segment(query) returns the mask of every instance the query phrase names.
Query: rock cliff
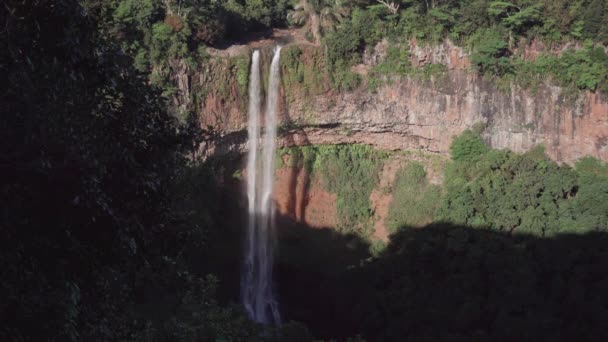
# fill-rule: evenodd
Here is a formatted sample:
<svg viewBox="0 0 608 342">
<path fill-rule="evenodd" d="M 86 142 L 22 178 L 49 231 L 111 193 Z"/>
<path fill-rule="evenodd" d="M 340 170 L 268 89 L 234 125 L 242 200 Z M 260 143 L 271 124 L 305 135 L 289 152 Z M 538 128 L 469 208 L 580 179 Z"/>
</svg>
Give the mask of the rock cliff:
<svg viewBox="0 0 608 342">
<path fill-rule="evenodd" d="M 362 76 L 363 82 L 358 88 L 347 92 L 331 90 L 323 73 L 322 50 L 310 44 L 282 40 L 288 44 L 298 44 L 302 52 L 297 58 L 298 67 L 305 71 L 296 81 L 289 75 L 291 66 L 283 65 L 281 120 L 281 145 L 339 143 L 364 143 L 388 150 L 417 149 L 444 154 L 448 153 L 452 137 L 473 126 L 483 129 L 483 136 L 492 147 L 522 152 L 542 143 L 545 147 L 547 154 L 556 161 L 570 163 L 587 154 L 608 161 L 608 95 L 599 93 L 585 92 L 573 96 L 550 84 L 543 84 L 534 91 L 514 85 L 497 87 L 495 83 L 479 76 L 471 70 L 468 55 L 463 49 L 448 42 L 435 46 L 423 46 L 414 41 L 410 42 L 410 65 L 421 67 L 429 63 L 444 64 L 448 71 L 428 78 L 411 76 L 389 79 L 373 91 L 366 86 L 366 75 L 373 65 L 382 61 L 386 54 L 387 43 L 383 42 L 365 51 L 362 63 L 352 70 Z M 208 154 L 243 150 L 246 137 L 246 94 L 233 80 L 236 72 L 230 63 L 221 64 L 220 59 L 234 58 L 235 52 L 248 56 L 248 47 L 240 47 L 217 57 L 215 62 L 225 66 L 224 76 L 215 71 L 216 79 L 227 84 L 211 86 L 214 77 L 193 76 L 193 80 L 180 82 L 189 88 L 181 90 L 191 94 L 190 83 L 208 87 L 199 106 L 201 126 L 214 129 L 217 137 L 203 149 Z M 263 49 L 274 43 L 270 39 L 265 46 L 254 46 Z M 316 77 L 316 81 L 312 83 L 307 80 Z"/>
</svg>

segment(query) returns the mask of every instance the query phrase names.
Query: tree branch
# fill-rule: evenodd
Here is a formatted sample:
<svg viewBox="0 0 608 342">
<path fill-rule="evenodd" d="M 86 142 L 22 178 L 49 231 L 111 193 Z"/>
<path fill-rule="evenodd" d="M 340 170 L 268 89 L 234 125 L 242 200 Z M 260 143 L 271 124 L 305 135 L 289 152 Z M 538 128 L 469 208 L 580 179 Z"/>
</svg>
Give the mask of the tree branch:
<svg viewBox="0 0 608 342">
<path fill-rule="evenodd" d="M 400 5 L 395 3 L 395 2 L 388 3 L 387 1 L 381 0 L 375 0 L 378 2 L 382 4 L 387 7 L 392 14 L 396 14 L 399 9 Z"/>
</svg>

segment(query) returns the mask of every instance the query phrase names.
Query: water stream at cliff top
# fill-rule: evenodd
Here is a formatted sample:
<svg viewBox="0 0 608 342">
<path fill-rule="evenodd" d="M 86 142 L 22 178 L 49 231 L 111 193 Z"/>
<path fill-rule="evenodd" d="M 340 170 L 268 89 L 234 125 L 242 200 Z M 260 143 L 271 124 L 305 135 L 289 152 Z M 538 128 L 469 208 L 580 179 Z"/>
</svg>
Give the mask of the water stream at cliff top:
<svg viewBox="0 0 608 342">
<path fill-rule="evenodd" d="M 274 160 L 276 145 L 277 121 L 277 110 L 280 76 L 279 60 L 281 47 L 277 47 L 271 63 L 266 103 L 264 134 L 262 150 L 262 156 L 261 175 L 258 168 L 260 128 L 259 121 L 261 100 L 260 87 L 260 60 L 259 51 L 254 51 L 252 57 L 251 72 L 249 82 L 248 137 L 247 178 L 248 218 L 245 250 L 245 263 L 241 281 L 241 294 L 243 303 L 250 318 L 256 322 L 268 324 L 280 324 L 280 317 L 278 305 L 272 284 L 274 237 L 274 203 L 271 199 L 274 185 Z"/>
</svg>

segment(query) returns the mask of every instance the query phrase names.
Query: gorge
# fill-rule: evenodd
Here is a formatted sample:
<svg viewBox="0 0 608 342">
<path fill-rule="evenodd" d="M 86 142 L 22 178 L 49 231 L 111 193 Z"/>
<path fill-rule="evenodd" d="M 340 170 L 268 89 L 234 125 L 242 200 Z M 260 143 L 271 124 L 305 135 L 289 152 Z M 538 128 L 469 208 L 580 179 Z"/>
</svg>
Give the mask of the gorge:
<svg viewBox="0 0 608 342">
<path fill-rule="evenodd" d="M 374 70 L 385 63 L 388 57 L 388 42 L 383 41 L 365 50 L 361 63 L 352 70 L 362 78 L 362 84 L 350 91 L 335 90 L 330 86 L 321 51 L 302 40 L 294 32 L 276 31 L 274 39 L 232 47 L 224 52 L 215 52 L 214 73 L 204 78 L 193 75 L 183 75 L 190 81 L 183 83 L 182 94 L 189 94 L 201 86 L 210 87 L 219 80 L 225 84 L 223 91 L 210 91 L 201 103 L 199 114 L 201 125 L 212 130 L 215 137 L 203 144 L 203 155 L 234 156 L 246 151 L 246 118 L 242 109 L 245 105 L 235 72 L 226 62 L 247 56 L 253 45 L 269 58 L 274 41 L 286 44 L 281 66 L 282 79 L 278 111 L 279 131 L 277 144 L 284 148 L 305 146 L 345 144 L 365 144 L 379 150 L 391 152 L 409 151 L 410 156 L 395 156 L 390 158 L 379 177 L 384 180 L 369 193 L 377 235 L 386 241 L 388 234 L 385 224 L 392 195 L 381 189 L 393 186 L 398 171 L 412 159 L 424 164 L 429 180 L 436 185 L 443 182 L 443 166 L 447 160 L 452 139 L 467 129 L 476 129 L 490 147 L 523 153 L 539 145 L 544 146 L 545 154 L 559 163 L 573 164 L 583 156 L 592 156 L 605 161 L 608 157 L 608 102 L 605 94 L 588 92 L 568 93 L 565 89 L 546 82 L 532 90 L 513 82 L 507 83 L 508 89 L 471 72 L 470 56 L 465 50 L 448 41 L 435 46 L 409 41 L 408 63 L 422 69 L 428 66 L 444 65 L 445 69 L 432 75 L 384 76 L 384 80 L 374 89 L 370 88 Z M 322 182 L 313 178 L 309 171 L 287 160 L 277 172 L 277 191 L 274 197 L 281 213 L 319 227 L 336 225 L 338 214 L 335 196 L 323 189 Z M 522 48 L 526 56 L 533 58 L 547 48 L 537 43 Z"/>
<path fill-rule="evenodd" d="M 227 1 L 127 0 L 7 0 L 0 9 L 0 67 L 6 85 L 0 93 L 0 133 L 3 138 L 0 237 L 0 341 L 131 341 L 135 342 L 278 341 L 608 341 L 608 272 L 608 3 L 603 0 L 360 0 L 231 0 Z"/>
<path fill-rule="evenodd" d="M 374 68 L 386 59 L 386 41 L 365 52 L 363 63 L 352 69 L 363 78 L 362 85 L 348 91 L 339 91 L 329 88 L 318 59 L 318 50 L 306 44 L 287 43 L 281 65 L 282 80 L 279 93 L 278 117 L 279 121 L 277 166 L 273 176 L 276 184 L 272 197 L 281 218 L 279 224 L 278 297 L 286 301 L 288 319 L 304 320 L 317 331 L 327 331 L 328 337 L 347 326 L 347 322 L 337 320 L 335 327 L 328 327 L 325 322 L 329 317 L 317 312 L 321 318 L 295 312 L 293 307 L 309 307 L 327 301 L 333 309 L 348 317 L 346 306 L 326 297 L 326 293 L 314 291 L 317 298 L 301 302 L 290 288 L 297 287 L 285 269 L 285 258 L 298 258 L 288 248 L 300 249 L 290 239 L 303 239 L 308 234 L 290 232 L 295 224 L 304 224 L 313 229 L 323 230 L 327 227 L 369 238 L 371 254 L 392 240 L 402 226 L 423 227 L 437 220 L 441 195 L 435 195 L 439 188 L 453 184 L 445 172 L 454 138 L 469 130 L 475 131 L 489 147 L 533 155 L 536 145 L 544 145 L 544 153 L 562 165 L 573 165 L 585 155 L 607 160 L 608 104 L 604 93 L 581 92 L 573 96 L 560 87 L 542 83 L 534 92 L 511 82 L 508 90 L 470 72 L 470 61 L 465 51 L 449 42 L 433 47 L 410 44 L 410 63 L 424 65 L 443 64 L 447 69 L 430 77 L 412 76 L 386 80 L 374 89 L 367 87 Z M 251 158 L 251 132 L 247 141 L 242 130 L 252 128 L 244 123 L 239 84 L 231 83 L 224 94 L 211 92 L 202 103 L 200 115 L 201 124 L 215 131 L 215 138 L 204 147 L 204 153 L 213 158 L 234 158 L 245 152 L 249 154 L 248 168 L 235 167 L 250 178 Z M 336 171 L 351 177 L 342 186 L 362 187 L 360 192 L 346 193 L 327 184 L 343 182 L 322 163 L 331 165 L 344 153 L 349 164 L 336 164 Z M 361 171 L 369 173 L 369 178 L 351 175 L 350 167 L 363 168 L 357 158 L 368 159 L 378 165 Z M 512 231 L 510 224 L 521 226 L 515 230 L 523 232 L 526 222 L 505 223 L 505 231 Z M 229 51 L 238 54 L 227 58 L 236 58 L 250 51 L 248 46 Z M 357 205 L 371 214 L 352 214 L 344 205 L 353 209 Z M 251 43 L 269 59 L 271 48 Z M 422 175 L 407 180 L 408 174 L 421 165 Z M 405 218 L 396 213 L 398 207 L 412 216 Z M 410 187 L 405 196 L 399 193 L 401 187 Z M 409 202 L 436 203 L 426 207 Z M 537 235 L 554 236 L 548 229 Z M 526 207 L 513 206 L 515 211 L 525 211 Z M 358 148 L 363 145 L 371 146 L 375 151 Z M 332 283 L 322 275 L 318 281 Z M 373 182 L 370 188 L 359 182 Z M 504 223 L 482 221 L 491 225 Z M 221 82 L 236 82 L 223 78 Z M 455 207 L 446 210 L 461 210 Z"/>
<path fill-rule="evenodd" d="M 593 156 L 602 160 L 607 159 L 608 103 L 603 93 L 583 92 L 573 97 L 559 87 L 543 84 L 534 92 L 512 83 L 510 90 L 501 89 L 491 82 L 469 73 L 470 61 L 463 50 L 448 42 L 433 48 L 410 44 L 410 63 L 445 63 L 447 70 L 427 78 L 416 76 L 386 81 L 373 90 L 364 85 L 350 91 L 323 90 L 323 80 L 319 78 L 316 91 L 309 78 L 320 76 L 306 73 L 294 83 L 299 70 L 314 70 L 315 47 L 288 43 L 281 67 L 281 85 L 273 84 L 274 56 L 270 67 L 268 87 L 278 86 L 276 94 L 269 90 L 268 101 L 278 101 L 279 130 L 276 143 L 281 147 L 276 156 L 278 166 L 263 170 L 276 184 L 274 191 L 268 192 L 281 218 L 278 228 L 280 254 L 293 254 L 284 250 L 292 234 L 289 227 L 297 223 L 316 229 L 358 226 L 344 231 L 364 236 L 371 241 L 370 250 L 390 242 L 390 236 L 399 232 L 396 228 L 405 224 L 420 228 L 435 221 L 439 195 L 433 195 L 446 181 L 444 173 L 449 162 L 448 155 L 456 137 L 468 130 L 475 130 L 489 147 L 524 153 L 544 144 L 544 152 L 552 159 L 565 165 L 574 163 L 584 156 Z M 255 169 L 257 130 L 256 110 L 260 105 L 256 89 L 259 59 L 270 58 L 271 48 L 253 44 L 257 49 L 252 53 L 248 117 L 242 114 L 243 101 L 238 84 L 231 83 L 226 94 L 210 92 L 201 106 L 200 122 L 216 131 L 216 137 L 203 148 L 209 157 L 230 159 L 247 152 L 247 167 L 235 169 L 247 175 L 250 235 L 252 227 L 252 201 L 256 180 Z M 353 176 L 340 186 L 367 188 L 361 192 L 347 194 L 326 184 L 338 181 L 339 175 L 328 176 L 327 166 L 319 165 L 336 163 L 330 155 L 344 153 L 349 159 L 348 164 L 339 164 L 337 171 L 347 174 L 360 157 L 380 165 L 367 169 L 370 178 Z M 353 69 L 364 77 L 386 58 L 386 41 L 365 52 L 364 63 Z M 279 256 L 278 295 L 286 300 L 288 306 L 306 306 L 311 304 L 297 301 L 286 287 L 295 285 L 285 276 L 283 256 Z M 417 206 L 418 213 L 404 218 L 395 213 L 395 207 L 404 203 L 435 201 L 430 207 Z M 364 211 L 369 210 L 370 216 L 351 216 L 340 203 L 356 204 L 346 197 L 361 198 Z M 276 307 L 260 309 L 257 317 L 245 302 L 250 317 L 262 323 L 279 322 L 278 313 L 269 318 L 264 316 L 267 312 L 275 313 Z M 327 328 L 322 320 L 288 311 L 287 318 L 304 320 L 320 331 Z M 417 165 L 421 166 L 422 177 L 405 180 Z M 261 274 L 266 274 L 267 286 L 272 283 L 272 273 L 261 268 Z M 415 183 L 404 200 L 399 188 L 411 186 Z M 361 145 L 367 145 L 380 152 L 357 151 Z M 244 54 L 251 50 L 244 46 L 239 51 Z M 248 130 L 247 141 L 242 133 L 245 126 Z M 257 298 L 258 303 L 270 303 L 266 300 Z M 373 182 L 370 188 L 360 182 Z M 549 236 L 554 233 L 547 231 L 539 234 Z M 253 276 L 247 275 L 245 282 L 250 282 Z M 222 82 L 235 82 L 227 79 L 222 76 Z"/>
</svg>

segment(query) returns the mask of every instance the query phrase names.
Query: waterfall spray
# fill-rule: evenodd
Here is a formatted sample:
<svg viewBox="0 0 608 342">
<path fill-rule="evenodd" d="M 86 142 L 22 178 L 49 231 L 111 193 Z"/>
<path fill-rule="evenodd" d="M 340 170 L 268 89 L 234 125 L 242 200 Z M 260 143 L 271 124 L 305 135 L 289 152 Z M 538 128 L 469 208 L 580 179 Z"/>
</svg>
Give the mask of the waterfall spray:
<svg viewBox="0 0 608 342">
<path fill-rule="evenodd" d="M 262 170 L 261 179 L 261 188 L 257 171 L 258 161 L 258 143 L 260 134 L 259 119 L 261 101 L 260 96 L 259 54 L 257 50 L 253 52 L 249 88 L 249 120 L 248 132 L 249 146 L 247 164 L 247 183 L 248 215 L 247 238 L 244 271 L 242 277 L 241 292 L 243 303 L 250 318 L 258 322 L 267 324 L 271 323 L 280 324 L 280 315 L 272 284 L 274 216 L 274 204 L 271 198 L 274 184 L 274 159 L 276 144 L 277 109 L 280 75 L 279 62 L 281 47 L 277 47 L 271 63 L 268 87 L 265 117 Z"/>
</svg>

